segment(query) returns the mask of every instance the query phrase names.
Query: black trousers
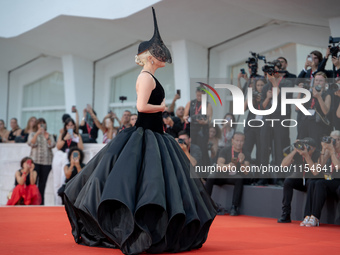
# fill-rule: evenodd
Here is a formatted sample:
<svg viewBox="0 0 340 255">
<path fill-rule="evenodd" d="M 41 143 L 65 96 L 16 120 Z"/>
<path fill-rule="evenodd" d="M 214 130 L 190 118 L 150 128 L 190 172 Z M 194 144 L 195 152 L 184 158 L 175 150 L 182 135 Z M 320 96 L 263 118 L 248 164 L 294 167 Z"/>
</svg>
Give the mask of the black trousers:
<svg viewBox="0 0 340 255">
<path fill-rule="evenodd" d="M 234 185 L 233 195 L 232 204 L 239 207 L 241 203 L 243 188 L 243 179 L 241 178 L 237 178 L 240 176 L 235 176 L 232 178 L 208 178 L 205 185 L 208 193 L 211 197 L 213 186 L 214 185 L 220 185 L 229 184 Z"/>
<path fill-rule="evenodd" d="M 327 197 L 332 196 L 336 197 L 337 195 L 337 190 L 340 185 L 340 179 L 327 180 L 323 179 L 324 180 L 319 180 L 315 182 L 314 191 L 314 193 L 312 205 L 311 215 L 313 215 L 317 218 L 320 219 L 322 209 Z"/>
<path fill-rule="evenodd" d="M 35 164 L 35 170 L 37 171 L 38 181 L 38 188 L 41 195 L 42 200 L 41 205 L 44 205 L 44 195 L 47 179 L 52 167 L 50 166 L 52 165 L 45 165 Z"/>
<path fill-rule="evenodd" d="M 269 157 L 271 153 L 274 160 L 274 165 L 280 166 L 283 159 L 284 158 L 283 153 L 283 149 L 290 145 L 289 131 L 289 127 L 282 127 L 281 122 L 284 118 L 284 116 L 281 116 L 281 119 L 277 117 L 272 117 L 267 119 L 280 119 L 280 121 L 274 121 L 274 128 L 271 121 L 266 121 L 261 129 L 261 135 L 260 133 L 261 141 L 261 164 L 268 166 L 269 164 Z M 263 179 L 267 184 L 269 180 L 268 178 L 274 178 L 273 183 L 276 183 L 277 178 L 284 178 L 284 174 L 283 176 L 282 173 L 268 174 L 270 173 L 261 174 L 261 179 Z M 287 116 L 285 117 L 288 119 L 291 117 Z M 285 123 L 286 125 L 289 123 Z"/>
<path fill-rule="evenodd" d="M 261 128 L 259 127 L 247 127 L 249 128 L 245 129 L 245 140 L 243 148 L 245 152 L 251 154 L 255 145 L 256 145 L 256 158 L 255 163 L 256 165 L 260 165 L 261 157 L 261 138 L 260 136 L 261 132 Z"/>
<path fill-rule="evenodd" d="M 306 179 L 305 184 L 304 186 L 303 183 L 303 179 L 301 178 L 286 178 L 284 182 L 283 191 L 282 210 L 283 213 L 286 214 L 290 214 L 291 212 L 291 203 L 293 195 L 293 191 L 294 189 L 305 192 L 307 191 L 309 183 L 310 183 L 310 179 Z"/>
</svg>

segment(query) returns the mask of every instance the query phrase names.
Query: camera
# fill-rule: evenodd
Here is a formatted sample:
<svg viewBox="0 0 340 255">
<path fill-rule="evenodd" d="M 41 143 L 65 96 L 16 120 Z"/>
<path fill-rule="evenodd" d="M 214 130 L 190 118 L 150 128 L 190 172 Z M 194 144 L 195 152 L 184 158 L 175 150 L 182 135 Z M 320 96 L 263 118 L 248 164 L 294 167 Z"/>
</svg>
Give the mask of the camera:
<svg viewBox="0 0 340 255">
<path fill-rule="evenodd" d="M 278 67 L 279 70 L 281 70 L 282 66 L 280 61 L 276 60 L 275 60 L 271 62 L 267 62 L 267 64 L 262 67 L 262 71 L 270 75 L 272 75 L 276 73 L 284 73 L 287 71 L 279 71 L 274 68 L 277 67 Z"/>
<path fill-rule="evenodd" d="M 270 63 L 271 64 L 265 65 L 262 67 L 262 71 L 270 75 L 274 75 L 272 74 L 276 73 L 278 72 L 275 70 L 275 65 L 274 65 Z"/>
<path fill-rule="evenodd" d="M 261 98 L 261 93 L 259 93 L 259 92 L 254 90 L 253 93 L 253 100 L 256 100 L 259 95 Z"/>
<path fill-rule="evenodd" d="M 340 84 L 334 83 L 333 83 L 329 85 L 329 89 L 335 91 L 336 91 L 340 90 Z"/>
<path fill-rule="evenodd" d="M 303 83 L 303 88 L 309 90 L 310 90 L 311 86 L 310 87 L 311 81 L 310 79 L 306 79 Z"/>
<path fill-rule="evenodd" d="M 122 103 L 126 100 L 127 100 L 127 97 L 125 96 L 121 96 L 120 95 L 119 100 L 123 102 Z"/>
<path fill-rule="evenodd" d="M 169 118 L 167 117 L 171 116 L 169 112 L 168 111 L 164 111 L 162 114 L 163 119 L 164 118 Z"/>
<path fill-rule="evenodd" d="M 249 51 L 252 56 L 251 58 L 250 56 L 246 62 L 251 69 L 251 73 L 250 77 L 256 77 L 257 75 L 258 64 L 258 60 L 263 60 L 266 64 L 266 60 L 265 56 L 260 55 L 254 52 Z"/>
<path fill-rule="evenodd" d="M 316 87 L 315 85 L 315 90 L 318 92 L 320 92 L 322 89 L 321 85 L 317 85 Z"/>
<path fill-rule="evenodd" d="M 179 144 L 185 144 L 186 145 L 185 141 L 184 140 L 184 139 L 179 138 L 178 141 Z"/>
<path fill-rule="evenodd" d="M 339 46 L 340 38 L 340 37 L 335 37 L 334 39 L 331 35 L 329 38 L 329 43 L 334 45 L 333 46 L 333 48 L 330 44 L 328 47 L 330 48 L 330 52 L 332 55 L 332 57 L 337 57 L 338 53 L 340 50 Z M 338 43 L 338 44 L 336 47 L 335 44 Z"/>
<path fill-rule="evenodd" d="M 207 116 L 206 115 L 198 114 L 197 115 L 193 115 L 191 118 L 191 121 L 194 122 L 198 122 L 198 120 L 207 120 Z"/>
<path fill-rule="evenodd" d="M 305 142 L 304 140 L 301 140 L 296 142 L 292 145 L 297 149 L 300 150 L 304 150 L 306 148 L 308 152 L 310 149 L 310 145 Z"/>
<path fill-rule="evenodd" d="M 322 142 L 329 144 L 331 144 L 332 142 L 333 146 L 336 144 L 336 140 L 329 136 L 325 136 L 322 138 Z"/>
</svg>

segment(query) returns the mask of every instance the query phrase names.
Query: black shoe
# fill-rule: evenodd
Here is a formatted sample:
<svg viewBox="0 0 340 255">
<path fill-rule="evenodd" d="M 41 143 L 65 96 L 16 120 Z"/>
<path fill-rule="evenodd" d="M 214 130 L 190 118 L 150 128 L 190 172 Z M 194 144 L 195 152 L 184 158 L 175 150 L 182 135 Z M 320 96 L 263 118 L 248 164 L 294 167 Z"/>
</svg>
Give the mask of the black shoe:
<svg viewBox="0 0 340 255">
<path fill-rule="evenodd" d="M 227 212 L 225 208 L 223 208 L 221 204 L 216 203 L 217 207 L 217 209 L 216 207 L 217 215 L 225 215 Z"/>
<path fill-rule="evenodd" d="M 279 186 L 283 187 L 284 185 L 284 181 L 282 180 L 278 180 L 276 183 L 277 186 Z"/>
<path fill-rule="evenodd" d="M 259 180 L 256 184 L 256 186 L 268 186 L 268 180 L 264 179 Z"/>
<path fill-rule="evenodd" d="M 290 214 L 284 213 L 283 213 L 281 217 L 276 221 L 279 223 L 291 223 L 291 221 Z"/>
<path fill-rule="evenodd" d="M 237 206 L 232 205 L 230 212 L 230 216 L 238 216 L 239 215 L 239 211 Z"/>
</svg>

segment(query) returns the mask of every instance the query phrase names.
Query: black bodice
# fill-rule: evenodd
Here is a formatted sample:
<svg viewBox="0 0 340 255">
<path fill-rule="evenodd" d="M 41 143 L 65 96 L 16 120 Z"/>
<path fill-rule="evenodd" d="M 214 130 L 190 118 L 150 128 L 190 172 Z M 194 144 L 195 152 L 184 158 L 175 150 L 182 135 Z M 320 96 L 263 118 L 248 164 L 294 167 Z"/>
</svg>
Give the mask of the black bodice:
<svg viewBox="0 0 340 255">
<path fill-rule="evenodd" d="M 148 113 L 138 112 L 138 117 L 135 126 L 138 127 L 142 127 L 145 129 L 149 129 L 155 132 L 162 133 L 163 133 L 163 123 L 162 112 L 150 113 Z M 156 78 L 150 73 L 154 79 L 156 83 L 156 85 L 155 89 L 153 89 L 149 99 L 148 104 L 156 105 L 160 105 L 162 102 L 165 96 L 165 94 L 164 90 L 162 86 Z"/>
</svg>

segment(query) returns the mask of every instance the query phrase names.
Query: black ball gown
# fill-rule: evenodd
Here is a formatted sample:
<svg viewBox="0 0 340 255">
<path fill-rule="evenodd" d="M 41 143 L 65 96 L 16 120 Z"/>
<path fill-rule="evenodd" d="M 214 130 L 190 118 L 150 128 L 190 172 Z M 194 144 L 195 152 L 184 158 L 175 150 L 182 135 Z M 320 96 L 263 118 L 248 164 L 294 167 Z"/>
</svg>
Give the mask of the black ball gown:
<svg viewBox="0 0 340 255">
<path fill-rule="evenodd" d="M 155 113 L 138 113 L 138 119 L 135 126 L 123 130 L 94 157 L 90 161 L 83 170 L 67 183 L 65 191 L 65 208 L 72 227 L 72 233 L 76 242 L 83 245 L 119 248 L 125 254 L 177 252 L 200 248 L 206 240 L 209 229 L 216 214 L 215 205 L 207 193 L 200 179 L 190 178 L 190 162 L 173 137 L 163 132 L 162 112 Z M 164 89 L 155 77 L 156 87 L 152 92 L 149 100 L 149 104 L 160 105 L 164 97 Z"/>
</svg>

